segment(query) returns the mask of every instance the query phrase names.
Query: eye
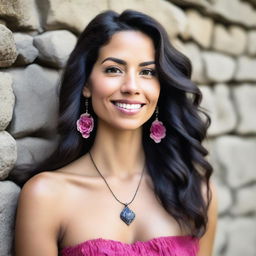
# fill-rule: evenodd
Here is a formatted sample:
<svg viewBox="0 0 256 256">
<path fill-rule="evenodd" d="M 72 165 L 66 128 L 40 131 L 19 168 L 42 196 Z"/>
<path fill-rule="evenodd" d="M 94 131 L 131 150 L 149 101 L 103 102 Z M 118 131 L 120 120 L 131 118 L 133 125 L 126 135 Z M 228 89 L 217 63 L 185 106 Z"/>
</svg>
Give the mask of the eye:
<svg viewBox="0 0 256 256">
<path fill-rule="evenodd" d="M 144 76 L 151 76 L 149 77 L 153 76 L 156 76 L 156 71 L 153 69 L 145 69 L 141 71 L 140 74 Z"/>
<path fill-rule="evenodd" d="M 119 68 L 115 67 L 107 67 L 109 68 L 105 68 L 104 72 L 110 74 L 122 73 L 122 72 Z"/>
</svg>

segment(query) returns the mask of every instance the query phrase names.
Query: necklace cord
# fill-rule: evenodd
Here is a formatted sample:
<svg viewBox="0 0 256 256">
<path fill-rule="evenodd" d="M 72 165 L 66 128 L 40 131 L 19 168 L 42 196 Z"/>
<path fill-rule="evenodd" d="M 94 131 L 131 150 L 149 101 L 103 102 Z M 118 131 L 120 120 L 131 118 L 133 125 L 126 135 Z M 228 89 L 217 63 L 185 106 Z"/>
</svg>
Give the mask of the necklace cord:
<svg viewBox="0 0 256 256">
<path fill-rule="evenodd" d="M 127 206 L 131 204 L 134 200 L 136 196 L 140 186 L 142 179 L 145 169 L 145 165 L 144 164 L 143 168 L 139 182 L 133 197 L 130 201 L 129 203 L 124 203 L 118 199 L 110 187 L 105 178 L 99 170 L 92 156 L 90 151 L 88 152 L 91 160 L 95 168 L 107 186 L 114 198 L 121 204 L 125 206 Z"/>
</svg>

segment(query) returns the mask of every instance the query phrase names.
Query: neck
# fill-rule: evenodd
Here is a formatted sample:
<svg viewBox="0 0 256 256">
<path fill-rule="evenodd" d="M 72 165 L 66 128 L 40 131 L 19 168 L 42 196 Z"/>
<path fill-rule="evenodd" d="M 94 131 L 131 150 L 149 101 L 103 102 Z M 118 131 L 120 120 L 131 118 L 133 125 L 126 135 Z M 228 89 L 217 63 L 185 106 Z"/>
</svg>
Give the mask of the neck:
<svg viewBox="0 0 256 256">
<path fill-rule="evenodd" d="M 97 134 L 93 145 L 91 150 L 91 154 L 95 162 L 103 175 L 108 176 L 116 176 L 120 178 L 126 178 L 136 174 L 140 174 L 144 166 L 145 160 L 144 152 L 142 144 L 142 128 L 136 130 L 128 131 L 119 131 L 115 130 L 114 132 L 107 129 L 99 126 L 97 130 Z"/>
</svg>

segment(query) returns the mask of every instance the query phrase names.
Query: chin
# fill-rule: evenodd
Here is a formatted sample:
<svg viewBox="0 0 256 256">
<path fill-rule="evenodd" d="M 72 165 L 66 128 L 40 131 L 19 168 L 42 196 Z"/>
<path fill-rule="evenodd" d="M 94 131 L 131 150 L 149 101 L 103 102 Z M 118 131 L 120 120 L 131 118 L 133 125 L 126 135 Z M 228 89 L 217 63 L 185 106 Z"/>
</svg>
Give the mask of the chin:
<svg viewBox="0 0 256 256">
<path fill-rule="evenodd" d="M 114 129 L 121 131 L 134 131 L 142 129 L 142 125 L 129 124 L 125 125 L 126 124 L 121 124 L 119 125 L 113 126 L 113 130 Z"/>
<path fill-rule="evenodd" d="M 136 120 L 121 120 L 117 122 L 103 122 L 105 123 L 104 125 L 109 127 L 109 128 L 120 132 L 121 131 L 134 131 L 142 129 L 144 122 L 140 122 Z"/>
</svg>

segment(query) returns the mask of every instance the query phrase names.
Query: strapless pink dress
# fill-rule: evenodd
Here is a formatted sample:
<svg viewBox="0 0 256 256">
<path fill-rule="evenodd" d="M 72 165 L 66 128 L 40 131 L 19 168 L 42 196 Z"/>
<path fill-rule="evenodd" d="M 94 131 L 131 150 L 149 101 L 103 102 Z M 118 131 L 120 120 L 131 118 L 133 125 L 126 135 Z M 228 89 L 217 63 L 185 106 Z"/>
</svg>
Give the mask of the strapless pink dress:
<svg viewBox="0 0 256 256">
<path fill-rule="evenodd" d="M 74 246 L 66 247 L 61 250 L 61 255 L 64 256 L 140 256 L 196 256 L 199 248 L 198 239 L 190 236 L 169 236 L 163 237 L 154 238 L 150 240 L 146 241 L 138 241 L 132 244 L 125 243 L 113 240 L 105 239 L 100 238 L 86 241 Z"/>
</svg>

